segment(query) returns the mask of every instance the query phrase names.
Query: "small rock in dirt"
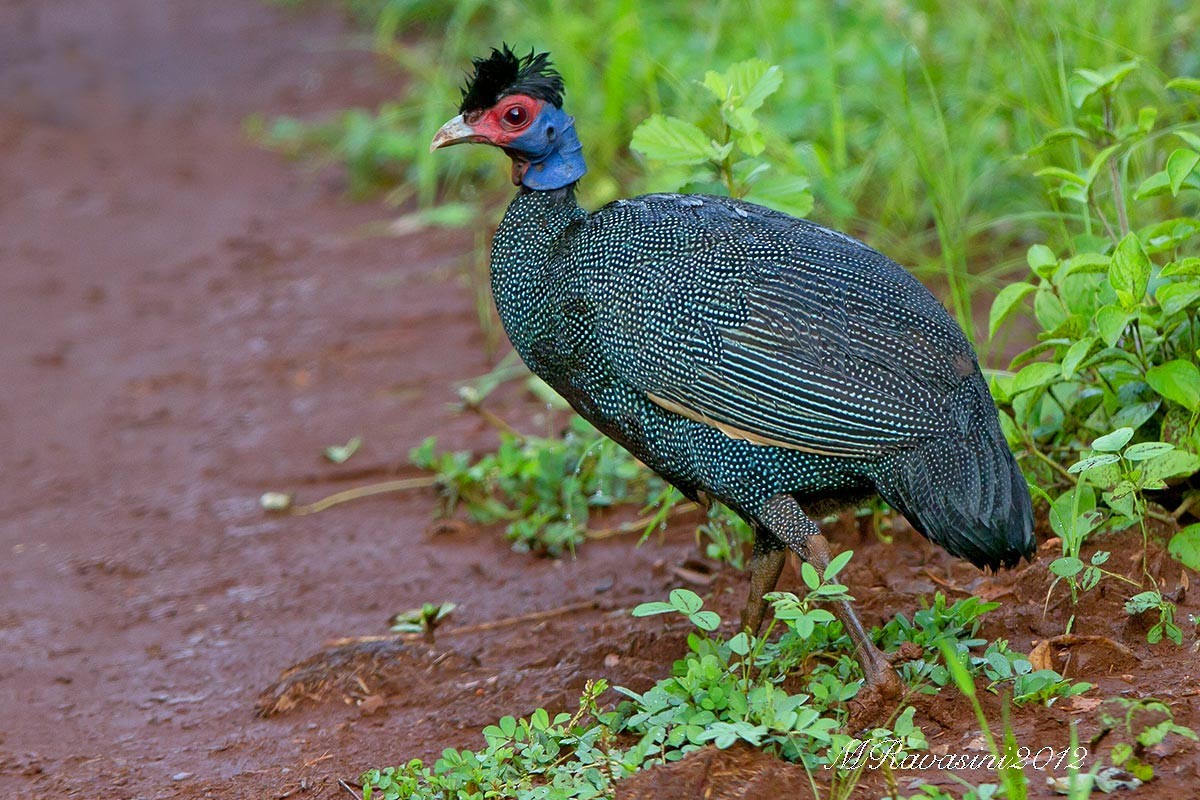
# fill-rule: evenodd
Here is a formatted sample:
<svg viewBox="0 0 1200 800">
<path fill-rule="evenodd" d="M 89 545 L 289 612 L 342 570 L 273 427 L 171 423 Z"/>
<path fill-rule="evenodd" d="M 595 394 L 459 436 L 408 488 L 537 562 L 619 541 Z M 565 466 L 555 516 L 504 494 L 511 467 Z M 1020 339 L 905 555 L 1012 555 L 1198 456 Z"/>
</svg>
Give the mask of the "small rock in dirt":
<svg viewBox="0 0 1200 800">
<path fill-rule="evenodd" d="M 192 777 L 193 773 L 187 772 L 180 772 L 172 775 L 172 781 L 177 782 L 183 781 L 188 779 Z"/>
<path fill-rule="evenodd" d="M 607 668 L 611 668 L 615 667 L 619 664 L 620 660 L 619 654 L 613 653 L 608 653 L 604 659 L 604 666 Z"/>
</svg>

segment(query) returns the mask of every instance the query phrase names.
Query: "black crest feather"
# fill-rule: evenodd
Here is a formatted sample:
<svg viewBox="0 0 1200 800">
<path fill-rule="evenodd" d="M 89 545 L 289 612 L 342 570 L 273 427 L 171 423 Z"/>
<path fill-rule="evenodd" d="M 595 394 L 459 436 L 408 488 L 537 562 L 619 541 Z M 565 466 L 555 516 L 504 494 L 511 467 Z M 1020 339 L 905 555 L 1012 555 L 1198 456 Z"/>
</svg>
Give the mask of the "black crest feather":
<svg viewBox="0 0 1200 800">
<path fill-rule="evenodd" d="M 475 111 L 481 111 L 491 107 L 502 97 L 514 94 L 523 94 L 562 108 L 563 82 L 558 72 L 552 68 L 548 53 L 535 53 L 532 49 L 528 55 L 519 58 L 505 43 L 500 50 L 493 48 L 490 57 L 473 59 L 474 75 L 469 77 L 466 85 L 462 91 L 462 100 L 459 111 L 464 114 Z"/>
</svg>

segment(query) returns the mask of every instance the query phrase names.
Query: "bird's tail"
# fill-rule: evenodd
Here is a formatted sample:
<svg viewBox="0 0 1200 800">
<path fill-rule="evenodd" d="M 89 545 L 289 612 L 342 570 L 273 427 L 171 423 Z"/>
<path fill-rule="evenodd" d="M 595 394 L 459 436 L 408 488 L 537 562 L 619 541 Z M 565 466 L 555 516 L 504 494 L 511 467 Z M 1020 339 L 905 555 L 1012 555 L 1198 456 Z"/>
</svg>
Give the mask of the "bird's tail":
<svg viewBox="0 0 1200 800">
<path fill-rule="evenodd" d="M 898 453 L 880 463 L 874 479 L 881 497 L 902 513 L 924 537 L 978 566 L 993 568 L 1016 565 L 1022 557 L 1031 557 L 1035 549 L 1032 507 L 1027 484 L 1001 433 L 996 408 L 980 375 L 963 380 L 949 401 L 955 433 Z"/>
</svg>

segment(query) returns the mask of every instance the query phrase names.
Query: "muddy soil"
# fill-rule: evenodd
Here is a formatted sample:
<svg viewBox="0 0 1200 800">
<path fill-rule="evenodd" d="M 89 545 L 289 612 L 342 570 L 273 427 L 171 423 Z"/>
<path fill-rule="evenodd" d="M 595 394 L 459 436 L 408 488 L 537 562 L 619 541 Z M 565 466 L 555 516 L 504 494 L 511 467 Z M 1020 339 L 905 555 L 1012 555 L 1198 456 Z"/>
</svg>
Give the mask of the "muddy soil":
<svg viewBox="0 0 1200 800">
<path fill-rule="evenodd" d="M 240 127 L 250 112 L 310 114 L 383 100 L 404 78 L 349 47 L 344 21 L 334 12 L 286 13 L 255 0 L 80 0 L 58 3 L 12 0 L 0 7 L 0 590 L 0 797 L 346 797 L 362 769 L 479 743 L 477 730 L 502 715 L 569 706 L 590 676 L 641 689 L 667 674 L 685 647 L 682 626 L 629 618 L 629 608 L 685 583 L 676 567 L 697 555 L 688 519 L 641 549 L 620 538 L 588 543 L 572 558 L 554 561 L 513 553 L 496 530 L 431 525 L 435 499 L 429 490 L 377 497 L 306 517 L 266 516 L 256 502 L 264 490 L 296 491 L 302 503 L 353 486 L 409 475 L 406 451 L 432 433 L 449 447 L 483 449 L 495 441 L 487 422 L 454 410 L 454 385 L 493 367 L 468 283 L 474 234 L 419 231 L 385 239 L 367 233 L 386 211 L 347 201 L 337 174 L 307 171 L 250 145 Z M 1023 648 L 1061 632 L 1067 609 L 1059 602 L 1044 619 L 1045 564 L 990 579 L 904 532 L 889 546 L 847 524 L 834 538 L 860 552 L 849 578 L 869 625 L 917 608 L 932 592 L 979 593 L 1005 602 L 983 632 Z M 1144 625 L 1127 623 L 1116 586 L 1084 607 L 1079 632 L 1125 643 L 1066 647 L 1068 674 L 1102 685 L 1093 695 L 1155 695 L 1172 703 L 1181 722 L 1199 727 L 1192 599 L 1181 599 L 1185 649 L 1145 646 Z M 320 653 L 330 639 L 384 634 L 390 615 L 429 601 L 459 604 L 438 641 L 388 645 L 349 680 L 268 719 L 255 716 L 255 704 L 285 669 Z M 808 796 L 803 771 L 755 752 L 704 752 L 621 788 L 630 797 Z M 1064 746 L 1069 718 L 1094 731 L 1092 703 L 1076 701 L 1016 715 L 1022 744 Z M 961 701 L 916 700 L 935 749 L 971 747 L 979 728 Z M 1199 777 L 1192 745 L 1182 742 L 1152 754 L 1159 778 L 1137 796 L 1186 796 Z M 745 576 L 720 568 L 702 592 L 730 620 L 744 597 Z M 492 410 L 519 425 L 553 427 L 536 404 L 512 390 L 497 397 Z M 363 449 L 342 467 L 321 460 L 321 450 L 359 435 Z M 1161 563 L 1168 591 L 1179 586 L 1179 570 Z M 1128 545 L 1117 548 L 1120 569 L 1134 573 Z"/>
</svg>

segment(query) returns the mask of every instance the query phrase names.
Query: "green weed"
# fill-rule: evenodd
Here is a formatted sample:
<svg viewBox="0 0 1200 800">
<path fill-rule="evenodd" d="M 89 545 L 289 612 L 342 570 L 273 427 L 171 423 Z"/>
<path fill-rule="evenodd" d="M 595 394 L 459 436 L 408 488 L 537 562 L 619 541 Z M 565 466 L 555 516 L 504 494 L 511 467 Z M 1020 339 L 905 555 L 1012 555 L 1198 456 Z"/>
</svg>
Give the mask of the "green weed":
<svg viewBox="0 0 1200 800">
<path fill-rule="evenodd" d="M 507 521 L 506 534 L 518 549 L 557 556 L 574 548 L 585 537 L 592 510 L 623 504 L 643 505 L 666 487 L 660 479 L 640 466 L 633 457 L 578 417 L 573 417 L 566 435 L 560 439 L 526 436 L 502 431 L 498 450 L 475 459 L 467 452 L 437 453 L 435 439 L 430 438 L 409 454 L 413 465 L 435 472 L 442 493 L 443 513 L 450 514 L 461 505 L 472 520 L 485 524 Z"/>
<path fill-rule="evenodd" d="M 727 638 L 718 634 L 722 621 L 693 591 L 676 588 L 665 601 L 645 603 L 634 609 L 634 616 L 678 615 L 692 626 L 686 655 L 675 663 L 671 675 L 641 693 L 618 687 L 625 700 L 606 710 L 598 704 L 607 682 L 590 681 L 575 713 L 554 716 L 539 708 L 527 719 L 504 718 L 482 731 L 485 745 L 481 750 L 447 750 L 431 767 L 414 760 L 400 767 L 370 770 L 364 776 L 365 799 L 378 794 L 391 800 L 446 797 L 588 798 L 613 796 L 613 783 L 642 769 L 679 760 L 689 752 L 708 746 L 727 748 L 739 741 L 806 766 L 815 796 L 821 796 L 813 770 L 822 769 L 832 778 L 831 797 L 850 798 L 866 764 L 864 753 L 884 752 L 898 764 L 928 745 L 910 706 L 900 708 L 891 722 L 859 739 L 845 734 L 846 704 L 857 695 L 862 677 L 850 641 L 824 604 L 846 598 L 846 587 L 836 581 L 852 555 L 847 551 L 834 558 L 823 575 L 807 564 L 801 569 L 806 594 L 772 593 L 773 619 L 761 637 L 742 631 Z M 945 679 L 961 669 L 973 692 L 976 677 L 991 680 L 990 690 L 1010 685 L 1018 702 L 1045 702 L 1085 690 L 1086 684 L 1071 685 L 1051 671 L 1032 672 L 1026 660 L 998 641 L 978 657 L 969 657 L 969 650 L 983 643 L 974 636 L 981 615 L 994 606 L 972 598 L 948 605 L 940 594 L 933 605 L 914 616 L 915 624 L 900 623 L 872 633 L 883 644 L 920 643 L 929 662 L 944 660 Z M 907 673 L 921 682 L 928 671 Z M 1016 751 L 1010 732 L 1005 747 Z"/>
<path fill-rule="evenodd" d="M 1153 698 L 1135 699 L 1116 697 L 1105 701 L 1098 710 L 1098 717 L 1102 727 L 1093 740 L 1093 745 L 1114 731 L 1121 739 L 1112 748 L 1109 759 L 1114 766 L 1126 770 L 1142 783 L 1152 780 L 1154 773 L 1152 765 L 1145 761 L 1146 750 L 1162 742 L 1169 736 L 1178 736 L 1194 741 L 1200 740 L 1193 730 L 1175 722 L 1173 713 L 1167 705 Z"/>
<path fill-rule="evenodd" d="M 801 164 L 774 132 L 765 131 L 757 113 L 767 99 L 779 90 L 783 80 L 780 68 L 754 58 L 731 66 L 725 72 L 707 71 L 703 83 L 709 101 L 691 110 L 704 129 L 689 120 L 656 114 L 644 121 L 634 130 L 630 147 L 655 164 L 673 168 L 669 178 L 660 172 L 655 180 L 665 188 L 687 192 L 716 193 L 749 200 L 801 217 L 812 211 L 813 199 Z"/>
</svg>

